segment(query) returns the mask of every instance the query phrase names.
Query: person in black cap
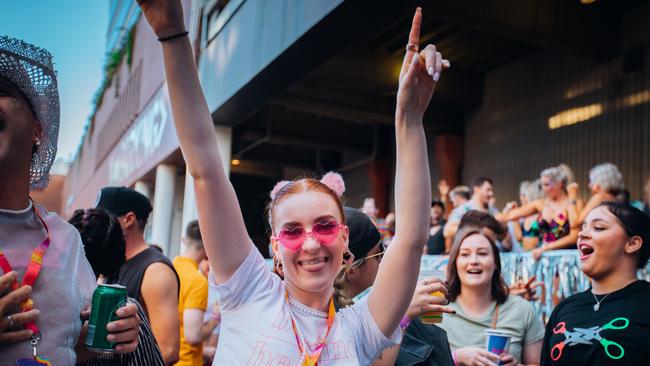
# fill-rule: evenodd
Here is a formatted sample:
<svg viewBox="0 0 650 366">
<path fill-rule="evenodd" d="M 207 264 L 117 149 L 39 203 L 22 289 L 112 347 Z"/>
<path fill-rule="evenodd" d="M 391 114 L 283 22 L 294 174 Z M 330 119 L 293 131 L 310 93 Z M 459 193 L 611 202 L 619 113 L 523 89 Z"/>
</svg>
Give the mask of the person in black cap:
<svg viewBox="0 0 650 366">
<path fill-rule="evenodd" d="M 447 302 L 444 298 L 430 296 L 432 292 L 442 290 L 446 292 L 445 285 L 439 280 L 429 280 L 425 282 L 418 282 L 409 310 L 400 324 L 405 333 L 401 345 L 385 350 L 381 358 L 373 365 L 425 365 L 429 366 L 442 365 L 453 365 L 453 362 L 445 331 L 434 325 L 424 324 L 417 320 L 417 313 L 424 303 L 443 311 L 452 311 L 441 305 Z M 349 249 L 356 259 L 350 266 L 344 266 L 335 282 L 335 302 L 338 308 L 351 305 L 354 301 L 368 295 L 375 280 L 384 251 L 379 230 L 368 216 L 361 211 L 350 207 L 344 207 L 346 223 L 349 228 Z"/>
<path fill-rule="evenodd" d="M 124 187 L 106 187 L 101 190 L 98 200 L 97 207 L 104 208 L 117 217 L 124 234 L 126 242 L 126 261 L 120 269 L 118 278 L 108 281 L 119 283 L 127 287 L 128 295 L 142 303 L 150 320 L 153 332 L 166 364 L 177 363 L 180 344 L 180 322 L 178 312 L 178 297 L 180 286 L 179 278 L 170 260 L 157 250 L 147 244 L 144 238 L 144 230 L 152 207 L 148 198 L 137 191 Z"/>
<path fill-rule="evenodd" d="M 148 220 L 149 215 L 153 209 L 149 199 L 142 194 L 134 190 L 124 187 L 105 187 L 100 192 L 98 199 L 97 207 L 104 208 L 108 210 L 114 215 L 122 219 L 120 222 L 124 226 L 123 220 L 134 218 L 141 232 L 143 232 Z M 129 217 L 128 213 L 132 213 L 133 217 Z M 128 249 L 127 254 L 128 257 Z"/>
<path fill-rule="evenodd" d="M 342 268 L 334 284 L 335 288 L 335 305 L 339 308 L 350 306 L 353 302 L 352 298 L 359 296 L 361 297 L 367 293 L 375 280 L 384 251 L 381 241 L 381 235 L 378 229 L 368 215 L 357 209 L 348 207 L 344 207 L 344 213 L 346 217 L 346 222 L 349 228 L 349 242 L 348 247 L 355 259 L 351 265 Z"/>
</svg>

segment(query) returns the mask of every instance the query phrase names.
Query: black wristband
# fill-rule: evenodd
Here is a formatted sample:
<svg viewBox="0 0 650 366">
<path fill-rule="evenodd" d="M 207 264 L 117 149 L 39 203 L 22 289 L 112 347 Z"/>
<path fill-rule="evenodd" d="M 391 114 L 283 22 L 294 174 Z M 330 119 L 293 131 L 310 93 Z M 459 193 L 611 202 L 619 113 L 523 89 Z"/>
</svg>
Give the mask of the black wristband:
<svg viewBox="0 0 650 366">
<path fill-rule="evenodd" d="M 171 40 L 177 38 L 183 37 L 187 35 L 188 35 L 189 32 L 188 31 L 184 31 L 173 35 L 163 37 L 159 37 L 158 40 L 159 42 L 163 42 Z"/>
</svg>

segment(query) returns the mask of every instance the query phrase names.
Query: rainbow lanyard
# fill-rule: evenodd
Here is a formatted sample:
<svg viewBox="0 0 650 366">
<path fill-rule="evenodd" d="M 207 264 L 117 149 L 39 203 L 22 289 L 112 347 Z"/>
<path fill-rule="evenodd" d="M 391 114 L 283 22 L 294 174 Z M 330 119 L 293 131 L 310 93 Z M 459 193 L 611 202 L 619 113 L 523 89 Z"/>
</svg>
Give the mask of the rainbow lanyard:
<svg viewBox="0 0 650 366">
<path fill-rule="evenodd" d="M 46 237 L 32 253 L 30 261 L 25 272 L 21 286 L 18 285 L 18 281 L 14 281 L 11 286 L 12 291 L 26 285 L 33 287 L 41 270 L 43 257 L 50 244 L 50 233 L 48 227 L 33 203 L 32 202 L 34 212 L 43 225 L 46 231 Z M 6 274 L 13 270 L 8 260 L 2 251 L 0 249 L 0 267 Z M 39 329 L 36 325 L 34 320 L 30 322 L 25 324 L 25 328 L 31 330 L 33 333 L 33 339 L 40 338 Z M 34 304 L 32 299 L 30 297 L 19 304 L 22 312 L 26 312 L 32 310 Z"/>
<path fill-rule="evenodd" d="M 334 304 L 333 297 L 330 297 L 329 308 L 327 322 L 327 329 L 324 336 L 318 346 L 311 353 L 304 349 L 300 339 L 295 319 L 291 315 L 292 326 L 295 338 L 300 351 L 304 356 L 304 362 L 299 366 L 318 366 L 318 361 L 322 351 L 325 347 L 327 339 L 333 325 L 336 312 Z M 288 291 L 285 290 L 285 299 L 289 307 L 290 305 Z"/>
</svg>

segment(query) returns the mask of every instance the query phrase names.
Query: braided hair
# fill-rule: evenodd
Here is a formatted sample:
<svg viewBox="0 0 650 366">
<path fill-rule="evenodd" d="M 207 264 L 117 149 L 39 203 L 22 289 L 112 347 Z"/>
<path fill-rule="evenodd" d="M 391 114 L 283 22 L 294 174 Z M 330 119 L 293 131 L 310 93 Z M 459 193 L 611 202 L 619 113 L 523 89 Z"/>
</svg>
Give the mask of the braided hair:
<svg viewBox="0 0 650 366">
<path fill-rule="evenodd" d="M 339 273 L 335 279 L 334 284 L 334 294 L 333 294 L 335 306 L 338 309 L 344 308 L 354 304 L 354 302 L 351 297 L 349 293 L 346 289 L 346 283 L 348 282 L 347 275 L 347 270 L 351 267 L 348 265 L 343 265 Z"/>
<path fill-rule="evenodd" d="M 96 276 L 102 275 L 107 278 L 117 278 L 120 268 L 125 261 L 125 248 L 126 244 L 122 230 L 117 218 L 101 208 L 93 208 L 95 209 L 76 210 L 69 221 L 80 233 L 86 256 Z"/>
</svg>

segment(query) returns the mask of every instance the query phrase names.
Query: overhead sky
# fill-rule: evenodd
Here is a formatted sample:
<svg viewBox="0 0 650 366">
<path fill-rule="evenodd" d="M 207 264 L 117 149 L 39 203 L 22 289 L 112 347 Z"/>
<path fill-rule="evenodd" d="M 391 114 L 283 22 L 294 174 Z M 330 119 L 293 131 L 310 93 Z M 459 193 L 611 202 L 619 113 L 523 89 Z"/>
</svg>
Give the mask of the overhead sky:
<svg viewBox="0 0 650 366">
<path fill-rule="evenodd" d="M 9 35 L 47 49 L 53 54 L 58 77 L 61 106 L 61 124 L 57 157 L 69 160 L 76 151 L 85 125 L 91 110 L 91 101 L 102 80 L 105 49 L 105 36 L 108 20 L 109 2 L 105 0 L 3 0 L 0 12 L 0 35 Z"/>
</svg>

